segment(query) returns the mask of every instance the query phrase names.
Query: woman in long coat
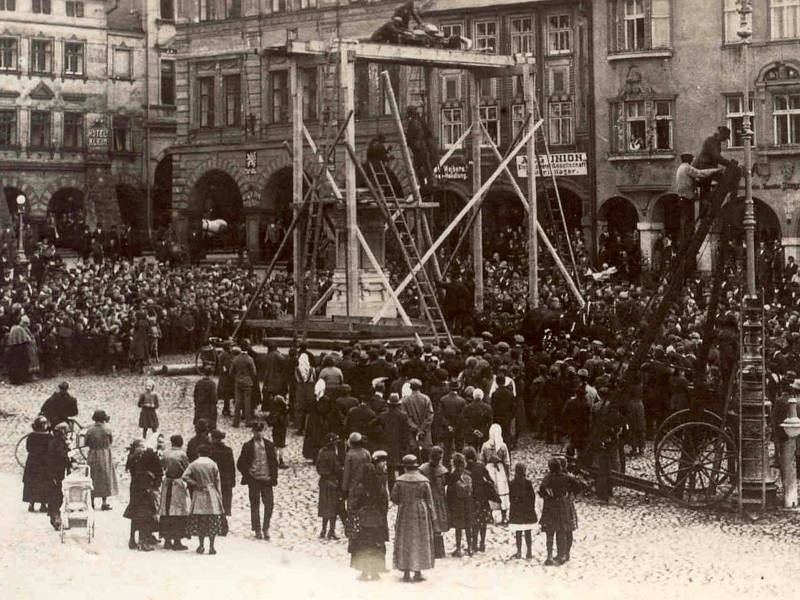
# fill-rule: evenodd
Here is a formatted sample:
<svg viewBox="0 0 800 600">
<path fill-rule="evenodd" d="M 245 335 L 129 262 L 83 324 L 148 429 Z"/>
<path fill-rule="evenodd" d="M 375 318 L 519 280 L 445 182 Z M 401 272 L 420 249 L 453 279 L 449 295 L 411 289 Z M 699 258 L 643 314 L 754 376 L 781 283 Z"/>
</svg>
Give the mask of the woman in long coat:
<svg viewBox="0 0 800 600">
<path fill-rule="evenodd" d="M 48 448 L 52 437 L 47 430 L 47 418 L 41 415 L 34 420 L 32 427 L 33 431 L 29 434 L 26 440 L 26 449 L 28 453 L 23 476 L 23 501 L 29 504 L 28 510 L 32 513 L 35 509 L 34 504 L 40 502 L 40 512 L 46 512 L 49 488 L 48 465 Z"/>
<path fill-rule="evenodd" d="M 135 440 L 130 447 L 130 451 L 126 464 L 126 468 L 130 473 L 130 500 L 123 516 L 131 520 L 129 544 L 129 549 L 138 549 L 142 551 L 151 551 L 155 549 L 156 541 L 152 533 L 158 529 L 159 490 L 163 474 L 158 454 L 155 449 L 146 447 L 144 440 Z M 135 534 L 139 531 L 139 543 L 137 544 Z"/>
<path fill-rule="evenodd" d="M 358 515 L 359 530 L 350 537 L 347 550 L 351 555 L 351 567 L 361 571 L 360 580 L 365 581 L 379 579 L 379 573 L 386 571 L 385 558 L 385 544 L 388 540 L 387 514 L 388 510 L 388 493 L 374 465 L 370 464 L 365 466 L 348 510 L 353 511 Z M 385 452 L 379 460 L 386 458 Z"/>
<path fill-rule="evenodd" d="M 313 462 L 317 460 L 320 449 L 324 446 L 326 438 L 332 431 L 330 424 L 330 418 L 333 408 L 331 399 L 326 394 L 325 381 L 319 380 L 315 386 L 314 398 L 307 407 L 307 418 L 305 434 L 303 442 L 303 457 Z"/>
<path fill-rule="evenodd" d="M 186 546 L 182 544 L 181 539 L 186 536 L 186 522 L 189 512 L 189 495 L 187 487 L 182 477 L 189 464 L 189 460 L 183 448 L 183 440 L 181 435 L 174 435 L 170 437 L 171 448 L 164 452 L 162 462 L 164 469 L 164 477 L 161 487 L 159 498 L 159 525 L 161 537 L 165 540 L 164 549 L 185 550 Z"/>
<path fill-rule="evenodd" d="M 494 490 L 494 486 L 485 465 L 477 460 L 477 452 L 473 447 L 469 446 L 464 449 L 464 453 L 467 464 L 467 469 L 472 480 L 472 525 L 471 529 L 472 539 L 470 543 L 474 552 L 485 552 L 485 542 L 487 525 L 491 518 L 490 499 L 499 498 Z"/>
<path fill-rule="evenodd" d="M 464 455 L 460 453 L 454 453 L 452 457 L 453 470 L 447 475 L 447 490 L 446 494 L 449 524 L 451 528 L 455 529 L 456 539 L 456 549 L 450 554 L 454 557 L 461 557 L 462 531 L 466 540 L 466 551 L 468 556 L 472 555 L 473 498 L 472 479 L 466 468 L 466 461 Z"/>
<path fill-rule="evenodd" d="M 7 346 L 6 359 L 9 380 L 12 385 L 19 385 L 27 382 L 30 377 L 30 368 L 31 348 L 35 343 L 32 336 L 23 325 L 21 321 L 27 318 L 23 316 L 20 323 L 12 326 L 6 341 Z"/>
<path fill-rule="evenodd" d="M 581 490 L 582 485 L 578 479 L 564 471 L 561 461 L 556 458 L 551 458 L 548 462 L 549 473 L 545 477 L 539 488 L 539 494 L 543 499 L 542 513 L 539 524 L 546 535 L 547 558 L 544 564 L 548 566 L 562 564 L 570 560 L 570 553 L 573 541 L 573 532 L 578 526 L 578 519 L 573 500 L 574 494 Z M 553 560 L 552 553 L 554 536 L 557 546 L 557 557 Z"/>
<path fill-rule="evenodd" d="M 322 520 L 322 528 L 319 535 L 320 538 L 337 539 L 335 532 L 336 518 L 341 513 L 342 503 L 340 490 L 343 467 L 337 452 L 338 436 L 334 433 L 329 433 L 326 437 L 323 448 L 319 452 L 316 462 L 316 467 L 319 477 L 318 515 Z"/>
<path fill-rule="evenodd" d="M 443 452 L 441 446 L 433 446 L 430 451 L 429 462 L 424 463 L 419 470 L 429 481 L 432 493 L 433 503 L 433 515 L 435 558 L 444 558 L 445 553 L 442 533 L 449 531 L 447 504 L 445 488 L 448 471 L 442 464 Z"/>
<path fill-rule="evenodd" d="M 143 437 L 147 438 L 147 434 L 148 430 L 157 431 L 159 427 L 159 422 L 157 414 L 157 410 L 160 404 L 160 400 L 158 394 L 154 392 L 155 383 L 149 379 L 145 382 L 145 391 L 140 396 L 137 404 L 140 408 L 139 426 L 143 432 Z"/>
<path fill-rule="evenodd" d="M 395 568 L 404 572 L 403 581 L 410 581 L 409 572 L 414 571 L 414 582 L 423 581 L 421 571 L 433 568 L 435 560 L 434 553 L 433 500 L 430 485 L 426 477 L 419 472 L 417 460 L 414 455 L 407 455 L 401 460 L 406 472 L 397 479 L 391 491 L 391 499 L 398 507 L 395 528 L 395 537 L 393 563 Z"/>
<path fill-rule="evenodd" d="M 94 424 L 85 432 L 85 443 L 88 447 L 87 462 L 90 467 L 90 471 L 93 484 L 92 500 L 99 496 L 102 500 L 101 510 L 110 510 L 111 506 L 107 502 L 108 497 L 118 495 L 118 484 L 110 447 L 113 440 L 112 431 L 108 425 L 109 417 L 103 410 L 96 410 L 93 415 Z"/>
<path fill-rule="evenodd" d="M 489 432 L 489 439 L 483 445 L 481 451 L 481 460 L 485 464 L 500 501 L 490 501 L 493 514 L 500 510 L 501 524 L 507 524 L 507 516 L 510 505 L 509 490 L 510 455 L 507 446 L 503 440 L 501 426 L 496 423 L 491 425 Z"/>
<path fill-rule="evenodd" d="M 204 553 L 205 549 L 204 545 L 205 537 L 209 537 L 209 555 L 216 555 L 215 537 L 227 535 L 228 527 L 222 498 L 220 477 L 219 470 L 215 462 L 209 457 L 210 449 L 208 445 L 202 445 L 198 450 L 198 458 L 189 465 L 182 477 L 189 487 L 191 495 L 190 515 L 188 521 L 187 534 L 191 536 L 198 535 L 199 543 L 196 551 L 199 555 Z"/>
</svg>

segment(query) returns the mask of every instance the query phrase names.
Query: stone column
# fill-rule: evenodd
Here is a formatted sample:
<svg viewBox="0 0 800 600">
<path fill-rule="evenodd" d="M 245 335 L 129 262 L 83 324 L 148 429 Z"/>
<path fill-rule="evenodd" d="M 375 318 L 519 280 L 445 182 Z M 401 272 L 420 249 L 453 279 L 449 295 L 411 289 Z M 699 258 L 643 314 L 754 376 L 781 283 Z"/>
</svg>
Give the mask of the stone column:
<svg viewBox="0 0 800 600">
<path fill-rule="evenodd" d="M 643 264 L 648 265 L 648 270 L 652 269 L 653 255 L 653 248 L 658 233 L 664 230 L 664 223 L 643 222 L 641 221 L 636 224 L 640 235 L 640 246 Z"/>
<path fill-rule="evenodd" d="M 248 257 L 252 264 L 261 259 L 260 228 L 261 218 L 261 214 L 257 212 L 253 212 L 245 214 L 246 241 L 246 245 Z"/>
</svg>

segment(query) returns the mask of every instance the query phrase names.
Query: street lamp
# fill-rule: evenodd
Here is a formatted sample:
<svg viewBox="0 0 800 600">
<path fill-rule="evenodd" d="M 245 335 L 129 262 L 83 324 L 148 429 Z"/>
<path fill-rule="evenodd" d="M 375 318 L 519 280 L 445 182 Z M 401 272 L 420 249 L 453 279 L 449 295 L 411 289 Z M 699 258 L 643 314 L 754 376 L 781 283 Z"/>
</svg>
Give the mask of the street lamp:
<svg viewBox="0 0 800 600">
<path fill-rule="evenodd" d="M 18 265 L 26 265 L 28 261 L 25 253 L 24 244 L 24 214 L 26 199 L 25 195 L 19 194 L 16 199 L 17 209 L 19 221 L 18 230 L 18 243 L 16 261 Z"/>
<path fill-rule="evenodd" d="M 745 234 L 746 256 L 746 281 L 747 295 L 756 296 L 755 261 L 755 241 L 754 237 L 756 221 L 752 193 L 752 159 L 751 150 L 753 135 L 749 106 L 750 90 L 750 69 L 749 60 L 750 42 L 752 35 L 752 11 L 751 0 L 738 0 L 738 12 L 740 16 L 740 27 L 737 33 L 742 42 L 745 82 L 743 100 L 744 112 L 742 128 L 744 159 L 745 195 L 745 206 L 743 224 Z"/>
</svg>

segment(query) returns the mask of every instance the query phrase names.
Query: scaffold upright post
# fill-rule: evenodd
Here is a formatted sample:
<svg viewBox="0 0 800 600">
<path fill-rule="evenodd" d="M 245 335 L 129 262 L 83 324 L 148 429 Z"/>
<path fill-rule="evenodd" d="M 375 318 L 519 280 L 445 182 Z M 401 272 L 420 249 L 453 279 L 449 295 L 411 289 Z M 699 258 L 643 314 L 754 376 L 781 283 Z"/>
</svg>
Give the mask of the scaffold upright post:
<svg viewBox="0 0 800 600">
<path fill-rule="evenodd" d="M 536 164 L 535 147 L 535 136 L 532 135 L 527 141 L 527 192 L 529 209 L 527 213 L 528 219 L 528 259 L 529 267 L 528 271 L 529 301 L 530 306 L 534 308 L 539 306 L 538 262 L 538 249 L 537 218 L 536 172 L 534 168 Z M 528 113 L 528 127 L 532 129 L 535 124 L 534 116 L 535 106 L 535 81 L 531 61 L 527 56 L 522 66 L 524 94 Z"/>
<path fill-rule="evenodd" d="M 480 121 L 480 78 L 472 71 L 468 71 L 470 96 L 470 103 L 472 130 L 472 180 L 473 194 L 477 194 L 481 187 L 481 145 L 483 134 L 482 129 L 479 125 Z M 477 313 L 482 313 L 484 306 L 483 248 L 483 231 L 481 207 L 479 203 L 475 208 L 477 212 L 474 219 L 471 238 L 472 246 L 474 292 L 474 308 Z"/>
<path fill-rule="evenodd" d="M 346 261 L 348 314 L 353 314 L 358 306 L 360 282 L 359 275 L 359 264 L 360 250 L 357 234 L 356 171 L 356 166 L 349 154 L 345 152 L 344 159 L 347 250 Z M 340 41 L 339 47 L 341 98 L 343 114 L 349 114 L 355 110 L 354 83 L 355 78 L 354 57 L 354 42 Z M 351 119 L 346 128 L 344 136 L 345 142 L 352 147 L 356 145 L 355 126 L 355 120 Z"/>
<path fill-rule="evenodd" d="M 289 82 L 291 97 L 292 117 L 292 206 L 295 213 L 300 210 L 300 206 L 303 202 L 303 177 L 304 173 L 303 164 L 303 117 L 302 88 L 299 81 L 298 57 L 291 57 L 289 65 Z M 304 295 L 301 289 L 303 277 L 302 268 L 302 240 L 303 232 L 297 227 L 293 234 L 293 271 L 296 284 L 294 290 L 295 324 L 304 314 L 305 306 L 301 306 Z"/>
</svg>

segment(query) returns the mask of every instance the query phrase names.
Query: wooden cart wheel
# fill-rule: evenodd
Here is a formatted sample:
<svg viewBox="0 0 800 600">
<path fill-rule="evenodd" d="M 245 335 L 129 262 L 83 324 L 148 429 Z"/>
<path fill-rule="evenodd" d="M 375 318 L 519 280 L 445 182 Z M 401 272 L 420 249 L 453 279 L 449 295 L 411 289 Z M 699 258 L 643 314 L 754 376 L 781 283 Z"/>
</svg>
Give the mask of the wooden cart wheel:
<svg viewBox="0 0 800 600">
<path fill-rule="evenodd" d="M 723 427 L 706 422 L 695 421 L 681 424 L 666 432 L 654 451 L 656 476 L 659 485 L 666 495 L 689 507 L 700 508 L 714 506 L 729 497 L 737 486 L 737 447 L 732 437 Z"/>
<path fill-rule="evenodd" d="M 658 428 L 655 435 L 653 445 L 654 449 L 658 446 L 663 437 L 671 430 L 683 423 L 700 421 L 701 422 L 708 422 L 715 425 L 724 426 L 723 420 L 719 415 L 712 411 L 704 409 L 701 413 L 687 409 L 683 409 L 669 415 Z"/>
<path fill-rule="evenodd" d="M 15 458 L 20 467 L 24 469 L 27 459 L 28 454 L 27 449 L 27 439 L 30 434 L 25 434 L 17 443 L 15 449 Z"/>
</svg>

